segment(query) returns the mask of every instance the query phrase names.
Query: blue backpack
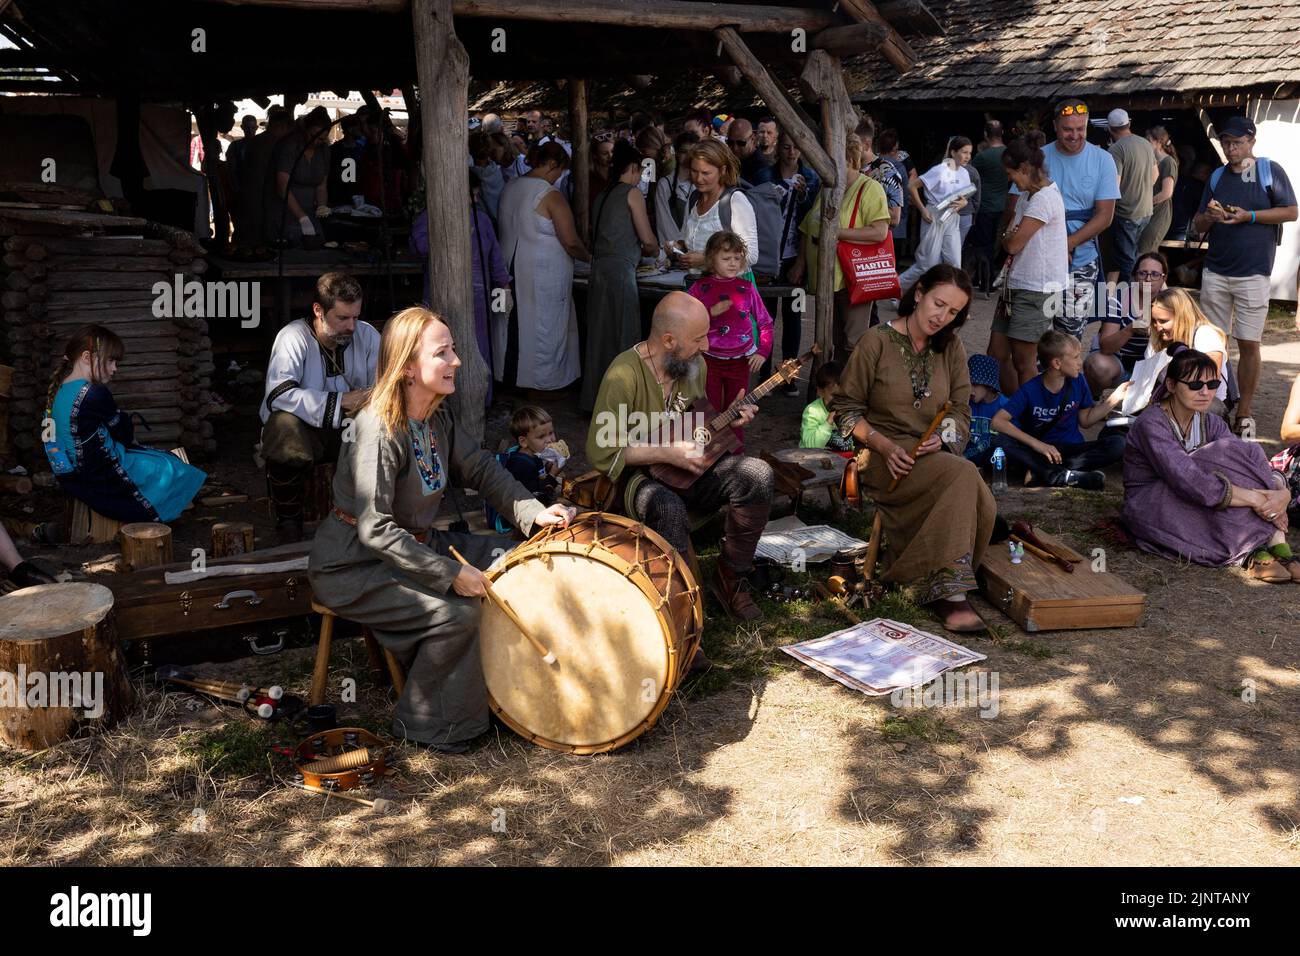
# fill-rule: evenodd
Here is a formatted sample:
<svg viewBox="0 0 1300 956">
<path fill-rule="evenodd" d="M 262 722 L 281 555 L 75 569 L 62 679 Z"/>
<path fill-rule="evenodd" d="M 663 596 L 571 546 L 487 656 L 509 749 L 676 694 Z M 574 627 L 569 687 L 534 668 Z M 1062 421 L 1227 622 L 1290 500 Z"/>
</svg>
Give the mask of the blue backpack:
<svg viewBox="0 0 1300 956">
<path fill-rule="evenodd" d="M 514 528 L 490 505 L 484 504 L 486 523 L 498 534 L 510 534 Z M 502 468 L 505 468 L 511 454 L 519 450 L 520 445 L 516 444 L 503 451 L 496 453 L 495 458 Z"/>
<path fill-rule="evenodd" d="M 1271 205 L 1276 205 L 1276 200 L 1273 188 L 1273 180 L 1271 162 L 1267 157 L 1256 157 L 1255 166 L 1258 181 L 1265 190 Z M 1212 198 L 1228 166 L 1224 165 L 1216 169 L 1212 172 L 1209 182 Z M 1274 226 L 1275 236 L 1275 244 L 1280 244 L 1282 236 L 1282 226 L 1278 224 Z"/>
</svg>

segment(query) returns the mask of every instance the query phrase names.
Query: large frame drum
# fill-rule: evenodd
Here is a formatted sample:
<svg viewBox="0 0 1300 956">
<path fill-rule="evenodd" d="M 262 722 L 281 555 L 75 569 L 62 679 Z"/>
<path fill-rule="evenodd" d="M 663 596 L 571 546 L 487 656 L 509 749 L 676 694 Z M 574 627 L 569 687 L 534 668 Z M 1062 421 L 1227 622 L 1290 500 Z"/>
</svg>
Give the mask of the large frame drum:
<svg viewBox="0 0 1300 956">
<path fill-rule="evenodd" d="M 698 647 L 703 627 L 703 604 L 699 586 L 684 559 L 659 534 L 628 518 L 602 513 L 586 513 L 566 528 L 550 527 L 512 551 L 489 573 L 495 593 L 506 600 L 530 631 L 556 656 L 556 663 L 548 665 L 503 612 L 489 602 L 484 607 L 480 631 L 481 657 L 492 709 L 512 730 L 540 746 L 577 754 L 593 754 L 621 747 L 653 726 L 681 682 Z"/>
</svg>

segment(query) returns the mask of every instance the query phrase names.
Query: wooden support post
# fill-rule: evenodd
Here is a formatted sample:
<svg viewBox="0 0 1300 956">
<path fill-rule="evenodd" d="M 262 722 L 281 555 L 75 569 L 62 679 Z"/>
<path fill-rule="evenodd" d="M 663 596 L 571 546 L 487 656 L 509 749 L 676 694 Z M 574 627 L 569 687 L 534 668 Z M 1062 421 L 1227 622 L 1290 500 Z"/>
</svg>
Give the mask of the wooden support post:
<svg viewBox="0 0 1300 956">
<path fill-rule="evenodd" d="M 573 187 L 573 206 L 577 232 L 584 242 L 589 242 L 590 208 L 590 183 L 591 161 L 587 96 L 587 82 L 585 78 L 571 77 L 567 83 L 570 100 L 570 123 L 572 135 L 573 159 L 572 183 Z"/>
<path fill-rule="evenodd" d="M 120 529 L 120 537 L 123 550 L 123 557 L 129 571 L 135 571 L 145 568 L 161 566 L 172 562 L 172 531 L 166 524 L 151 522 L 136 522 L 123 525 Z"/>
<path fill-rule="evenodd" d="M 835 166 L 830 154 L 818 142 L 788 101 L 786 96 L 762 64 L 754 55 L 733 27 L 724 27 L 714 32 L 730 58 L 771 109 L 783 129 L 789 133 L 807 161 L 824 181 L 834 178 Z M 838 152 L 843 153 L 842 141 Z"/>
<path fill-rule="evenodd" d="M 882 55 L 901 73 L 907 72 L 915 65 L 917 57 L 914 51 L 870 0 L 842 0 L 842 11 L 857 21 L 876 24 L 885 28 L 887 32 L 886 37 L 880 48 Z"/>
<path fill-rule="evenodd" d="M 451 0 L 411 0 L 421 118 L 422 152 L 429 234 L 428 269 L 431 307 L 449 323 L 462 363 L 452 401 L 458 424 L 476 445 L 482 442 L 485 424 L 484 407 L 490 373 L 476 345 L 471 271 L 470 231 L 465 225 L 471 207 L 466 169 L 469 58 L 453 27 Z"/>
<path fill-rule="evenodd" d="M 815 340 L 822 348 L 815 360 L 815 369 L 833 353 L 834 298 L 833 293 L 839 225 L 839 210 L 847 177 L 845 146 L 847 119 L 852 114 L 839 60 L 823 51 L 814 50 L 810 54 L 801 78 L 821 99 L 824 138 L 823 145 L 834 166 L 834 177 L 823 181 L 821 192 L 822 219 L 818 245 L 818 266 L 815 323 Z M 836 355 L 834 359 L 843 363 L 848 357 Z"/>
</svg>

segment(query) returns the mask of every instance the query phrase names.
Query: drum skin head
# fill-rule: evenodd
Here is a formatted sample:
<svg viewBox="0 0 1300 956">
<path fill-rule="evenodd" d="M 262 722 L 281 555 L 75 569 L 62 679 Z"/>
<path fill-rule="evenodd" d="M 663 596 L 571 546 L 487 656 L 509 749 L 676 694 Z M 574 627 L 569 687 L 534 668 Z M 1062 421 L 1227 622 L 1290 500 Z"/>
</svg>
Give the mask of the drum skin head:
<svg viewBox="0 0 1300 956">
<path fill-rule="evenodd" d="M 607 563 L 582 554 L 553 553 L 548 560 L 529 560 L 505 568 L 491 585 L 558 660 L 548 665 L 501 610 L 485 602 L 480 629 L 480 646 L 485 679 L 495 709 L 517 731 L 543 745 L 592 752 L 610 748 L 661 710 L 668 697 L 671 661 L 665 623 L 639 585 Z"/>
</svg>

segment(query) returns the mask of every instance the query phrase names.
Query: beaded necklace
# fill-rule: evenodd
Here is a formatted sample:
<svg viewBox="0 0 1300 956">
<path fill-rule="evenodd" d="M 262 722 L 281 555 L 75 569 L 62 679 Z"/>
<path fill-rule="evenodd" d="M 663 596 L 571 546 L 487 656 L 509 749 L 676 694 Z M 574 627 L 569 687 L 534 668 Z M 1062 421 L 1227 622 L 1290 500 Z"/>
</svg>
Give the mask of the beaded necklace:
<svg viewBox="0 0 1300 956">
<path fill-rule="evenodd" d="M 412 452 L 421 481 L 424 495 L 434 494 L 442 490 L 445 484 L 443 470 L 437 450 L 436 437 L 432 428 L 428 423 L 407 418 L 410 428 Z"/>
<path fill-rule="evenodd" d="M 922 399 L 931 397 L 930 381 L 931 371 L 931 359 L 934 354 L 928 345 L 919 354 L 912 349 L 910 336 L 900 332 L 890 324 L 888 329 L 900 339 L 899 348 L 907 370 L 914 398 L 913 409 L 921 409 Z"/>
</svg>

